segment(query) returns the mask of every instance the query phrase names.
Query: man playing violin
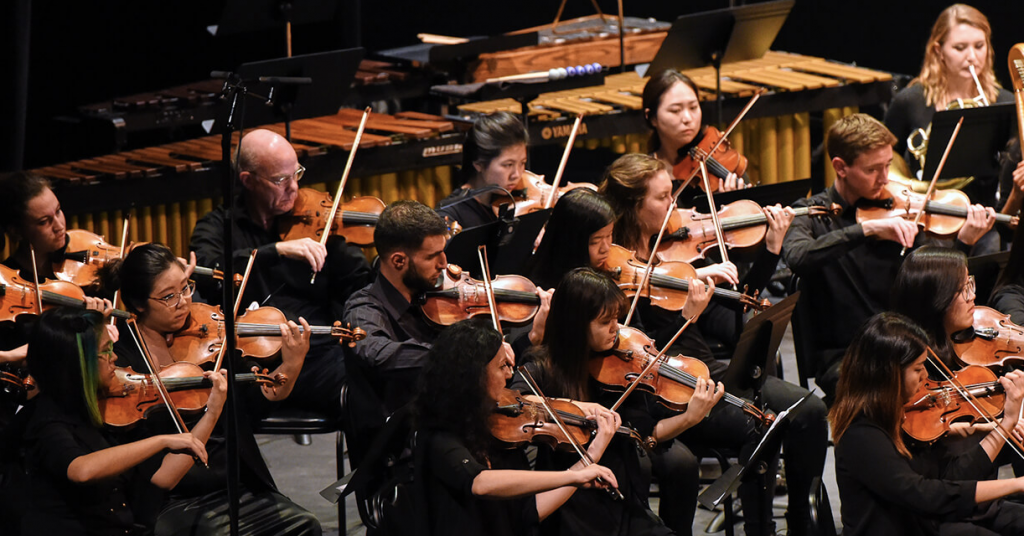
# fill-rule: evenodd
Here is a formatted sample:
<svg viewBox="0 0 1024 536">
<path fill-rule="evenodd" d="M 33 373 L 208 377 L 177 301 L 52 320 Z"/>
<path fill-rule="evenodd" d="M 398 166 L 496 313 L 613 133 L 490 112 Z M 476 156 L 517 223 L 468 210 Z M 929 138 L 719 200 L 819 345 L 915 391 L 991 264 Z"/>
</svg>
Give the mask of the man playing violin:
<svg viewBox="0 0 1024 536">
<path fill-rule="evenodd" d="M 421 369 L 427 361 L 427 355 L 438 332 L 428 324 L 420 309 L 416 306 L 419 295 L 433 288 L 447 264 L 445 253 L 447 226 L 443 219 L 427 206 L 415 201 L 407 200 L 392 203 L 381 214 L 374 232 L 374 240 L 379 256 L 379 272 L 373 283 L 354 293 L 345 305 L 344 321 L 365 330 L 366 338 L 348 351 L 347 358 L 349 373 L 349 404 L 355 436 L 360 436 L 359 430 L 369 433 L 383 424 L 385 417 L 410 401 Z M 354 463 L 361 457 L 360 438 L 349 444 Z"/>
<path fill-rule="evenodd" d="M 865 114 L 853 114 L 838 121 L 827 133 L 826 147 L 836 174 L 835 184 L 823 192 L 796 202 L 794 206 L 803 206 L 840 204 L 844 212 L 837 218 L 812 217 L 795 219 L 783 242 L 783 258 L 795 274 L 801 278 L 800 288 L 805 297 L 798 307 L 806 307 L 811 312 L 803 316 L 813 324 L 803 329 L 811 338 L 817 383 L 831 400 L 838 377 L 839 363 L 854 333 L 867 318 L 886 310 L 892 285 L 901 260 L 901 251 L 923 241 L 918 239 L 918 226 L 899 216 L 856 223 L 856 206 L 861 203 L 884 199 L 887 195 L 888 171 L 896 138 L 877 120 Z M 955 247 L 967 251 L 995 224 L 993 209 L 975 205 L 968 210 L 966 222 L 958 234 Z"/>
<path fill-rule="evenodd" d="M 277 231 L 276 218 L 291 211 L 297 198 L 298 182 L 305 172 L 289 142 L 271 131 L 259 129 L 250 132 L 242 138 L 237 166 L 242 192 L 233 201 L 236 216 L 231 247 L 236 272 L 243 273 L 252 250 L 258 251 L 250 279 L 246 286 L 243 304 L 255 303 L 277 307 L 293 320 L 303 316 L 311 325 L 330 325 L 341 316 L 345 300 L 355 291 L 369 282 L 371 273 L 361 249 L 348 245 L 343 237 L 331 236 L 325 246 L 309 238 L 281 241 Z M 296 380 L 295 391 L 287 403 L 324 412 L 333 417 L 340 416 L 339 394 L 345 377 L 343 353 L 336 341 L 326 336 L 314 337 L 301 374 Z M 202 266 L 219 267 L 224 249 L 222 234 L 227 221 L 227 207 L 221 206 L 199 220 L 192 235 L 190 249 L 196 253 L 197 262 Z M 212 303 L 219 303 L 221 294 L 218 281 L 208 281 L 198 286 L 199 295 Z M 319 274 L 311 284 L 311 273 Z"/>
</svg>

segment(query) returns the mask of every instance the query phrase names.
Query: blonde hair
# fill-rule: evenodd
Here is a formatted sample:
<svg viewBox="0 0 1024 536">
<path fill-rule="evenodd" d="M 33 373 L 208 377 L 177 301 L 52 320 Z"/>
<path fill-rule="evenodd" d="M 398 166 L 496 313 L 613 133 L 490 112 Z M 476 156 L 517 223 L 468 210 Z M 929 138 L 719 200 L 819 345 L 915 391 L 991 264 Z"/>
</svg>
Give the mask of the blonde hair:
<svg viewBox="0 0 1024 536">
<path fill-rule="evenodd" d="M 910 82 L 909 87 L 919 83 L 923 86 L 925 101 L 928 106 L 944 105 L 949 102 L 947 87 L 948 80 L 945 65 L 941 58 L 940 49 L 948 37 L 950 30 L 958 24 L 966 24 L 982 31 L 985 36 L 987 55 L 985 68 L 977 74 L 988 102 L 995 102 L 1000 86 L 994 75 L 994 54 L 991 43 L 991 27 L 987 17 L 974 7 L 963 4 L 954 4 L 945 9 L 939 16 L 934 25 L 926 47 L 923 63 L 919 75 Z"/>
<path fill-rule="evenodd" d="M 838 157 L 848 165 L 852 165 L 854 161 L 860 154 L 886 145 L 891 146 L 895 144 L 897 139 L 883 124 L 876 119 L 866 114 L 858 113 L 841 118 L 829 130 L 826 137 L 826 150 L 830 158 Z"/>
<path fill-rule="evenodd" d="M 618 158 L 607 170 L 598 192 L 606 196 L 619 218 L 614 227 L 613 236 L 615 243 L 634 250 L 639 248 L 645 239 L 642 235 L 641 225 L 638 214 L 648 190 L 648 180 L 660 171 L 668 171 L 669 167 L 659 159 L 644 154 L 632 153 Z"/>
</svg>

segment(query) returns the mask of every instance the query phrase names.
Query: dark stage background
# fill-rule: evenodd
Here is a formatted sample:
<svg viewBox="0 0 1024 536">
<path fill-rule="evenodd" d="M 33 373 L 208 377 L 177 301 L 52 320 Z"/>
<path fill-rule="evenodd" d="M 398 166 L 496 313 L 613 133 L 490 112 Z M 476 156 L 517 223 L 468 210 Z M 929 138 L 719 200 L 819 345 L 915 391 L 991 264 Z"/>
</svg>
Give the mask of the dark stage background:
<svg viewBox="0 0 1024 536">
<path fill-rule="evenodd" d="M 162 88 L 207 78 L 211 69 L 232 69 L 242 62 L 284 56 L 283 30 L 228 37 L 212 37 L 205 26 L 217 23 L 224 2 L 216 0 L 168 0 L 78 2 L 46 0 L 7 0 L 0 9 L 0 26 L 5 37 L 3 76 L 0 83 L 0 169 L 32 168 L 63 160 L 74 141 L 55 136 L 52 117 L 74 113 L 77 106 L 128 94 Z M 509 2 L 396 0 L 349 2 L 341 0 L 333 22 L 295 27 L 293 53 L 298 54 L 362 45 L 370 51 L 416 43 L 418 31 L 459 36 L 495 34 L 551 22 L 559 3 L 555 0 L 514 0 Z M 915 74 L 920 66 L 924 44 L 936 16 L 948 4 L 937 2 L 799 0 L 772 48 L 834 59 L 898 73 Z M 985 0 L 972 4 L 987 14 L 993 26 L 996 73 L 1002 84 L 1009 85 L 1005 56 L 1012 43 L 1024 40 L 1024 32 L 1014 31 L 1024 15 L 1024 3 L 1002 0 Z M 728 1 L 625 0 L 626 14 L 670 21 L 682 14 L 727 7 Z M 564 19 L 593 13 L 590 2 L 586 0 L 569 0 Z M 614 0 L 598 0 L 607 13 L 616 9 Z"/>
</svg>

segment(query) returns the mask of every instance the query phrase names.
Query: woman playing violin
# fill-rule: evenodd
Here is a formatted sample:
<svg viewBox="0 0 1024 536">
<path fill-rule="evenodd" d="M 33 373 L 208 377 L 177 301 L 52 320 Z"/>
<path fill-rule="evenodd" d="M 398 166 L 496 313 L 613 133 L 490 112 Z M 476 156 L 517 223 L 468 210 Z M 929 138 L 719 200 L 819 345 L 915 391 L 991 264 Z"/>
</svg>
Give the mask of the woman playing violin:
<svg viewBox="0 0 1024 536">
<path fill-rule="evenodd" d="M 288 382 L 278 387 L 249 388 L 241 393 L 238 418 L 241 474 L 241 500 L 242 526 L 255 522 L 260 534 L 275 534 L 294 523 L 300 533 L 319 534 L 321 528 L 314 517 L 279 493 L 260 453 L 248 423 L 248 416 L 258 417 L 269 409 L 269 402 L 284 400 L 290 395 L 309 346 L 310 326 L 300 318 L 303 331 L 293 321 L 281 326 L 282 362 L 273 374 L 285 374 Z M 193 265 L 186 267 L 162 244 L 146 244 L 133 249 L 114 272 L 126 307 L 137 316 L 137 324 L 150 354 L 160 367 L 173 363 L 169 349 L 174 343 L 174 335 L 188 320 L 193 287 L 188 277 Z M 222 428 L 217 428 L 210 446 L 210 470 L 192 470 L 163 508 L 156 524 L 156 534 L 176 534 L 186 530 L 191 534 L 223 534 L 228 530 L 227 495 L 223 486 L 226 463 L 225 437 Z M 120 366 L 129 366 L 137 372 L 148 370 L 143 355 L 128 332 L 123 333 L 114 348 Z M 146 429 L 161 429 L 168 425 L 160 414 L 146 421 Z M 256 522 L 267 512 L 278 512 L 273 523 Z M 199 512 L 213 508 L 224 515 L 208 516 Z"/>
<path fill-rule="evenodd" d="M 206 372 L 214 385 L 206 413 L 190 433 L 152 436 L 129 442 L 121 442 L 105 431 L 97 400 L 115 379 L 110 331 L 103 324 L 103 316 L 93 311 L 58 308 L 43 314 L 34 327 L 30 340 L 28 360 L 42 394 L 34 399 L 25 439 L 30 477 L 21 528 L 23 534 L 119 534 L 139 532 L 138 498 L 149 485 L 165 489 L 173 489 L 194 464 L 193 457 L 205 464 L 208 459 L 204 446 L 224 404 L 227 384 L 223 373 Z"/>
<path fill-rule="evenodd" d="M 568 271 L 585 266 L 600 270 L 604 268 L 612 243 L 612 232 L 616 217 L 613 208 L 604 196 L 588 189 L 575 189 L 560 197 L 556 203 L 547 224 L 544 235 L 536 252 L 527 265 L 527 274 L 534 283 L 543 288 L 554 288 Z"/>
<path fill-rule="evenodd" d="M 34 249 L 39 282 L 46 278 L 55 279 L 52 262 L 59 260 L 68 240 L 65 217 L 59 201 L 51 189 L 48 180 L 23 172 L 5 174 L 0 180 L 0 213 L 4 231 L 16 241 L 18 246 L 4 262 L 6 266 L 19 270 L 27 281 L 33 281 L 31 249 Z"/>
<path fill-rule="evenodd" d="M 619 319 L 627 307 L 625 296 L 611 279 L 588 268 L 579 268 L 569 272 L 555 290 L 543 336 L 543 344 L 531 351 L 526 366 L 547 396 L 564 397 L 585 402 L 599 402 L 609 407 L 618 396 L 603 391 L 588 372 L 588 363 L 613 349 L 618 341 Z M 640 463 L 635 446 L 619 438 L 613 439 L 601 461 L 615 472 L 620 491 L 626 496 L 625 501 L 611 501 L 605 494 L 590 490 L 578 491 L 559 511 L 553 522 L 564 534 L 669 534 L 676 528 L 666 526 L 650 512 L 647 502 L 648 478 L 641 476 Z M 680 414 L 670 412 L 640 393 L 633 393 L 621 408 L 623 419 L 638 430 L 641 436 L 666 442 L 701 420 L 725 392 L 719 384 L 717 393 L 713 382 L 699 380 L 687 410 Z M 697 316 L 706 304 L 710 294 L 696 285 L 690 296 L 688 314 Z M 696 467 L 688 482 L 661 481 L 662 491 L 675 485 L 697 487 Z M 691 524 L 695 499 L 687 511 L 671 512 L 690 521 L 679 527 L 687 534 Z M 511 387 L 520 390 L 528 388 L 518 376 Z M 552 462 L 557 468 L 567 463 L 555 458 Z"/>
<path fill-rule="evenodd" d="M 506 448 L 495 440 L 486 424 L 514 371 L 511 349 L 489 323 L 471 319 L 454 324 L 441 333 L 429 353 L 429 360 L 421 377 L 420 392 L 415 402 L 418 436 L 417 449 L 421 449 L 424 463 L 417 467 L 417 478 L 425 505 L 427 533 L 438 535 L 528 535 L 573 495 L 577 488 L 595 486 L 598 477 L 614 486 L 617 480 L 611 470 L 596 464 L 586 467 L 578 462 L 565 471 L 531 471 L 525 453 L 521 448 Z M 599 431 L 586 450 L 595 461 L 600 460 L 619 423 L 618 415 L 593 405 L 590 410 Z"/>
<path fill-rule="evenodd" d="M 704 124 L 696 84 L 687 76 L 672 69 L 653 74 L 645 86 L 642 96 L 642 103 L 647 124 L 652 130 L 648 148 L 652 156 L 665 163 L 669 171 L 683 158 L 689 158 L 688 153 L 690 149 L 700 142 L 708 129 Z M 747 183 L 735 173 L 731 172 L 719 182 L 719 191 L 729 191 L 748 187 Z M 692 189 L 690 194 L 683 194 L 680 198 L 690 199 L 695 195 L 696 189 Z"/>
<path fill-rule="evenodd" d="M 859 535 L 980 534 L 1021 534 L 1024 522 L 1024 506 L 996 499 L 1024 491 L 1024 478 L 1005 480 L 986 480 L 993 469 L 993 463 L 1005 440 L 995 432 L 967 449 L 946 457 L 939 457 L 906 441 L 900 430 L 903 417 L 903 404 L 909 402 L 927 376 L 925 365 L 928 334 L 906 317 L 892 313 L 882 313 L 871 318 L 855 337 L 842 362 L 835 403 L 829 414 L 836 451 L 836 474 L 841 497 L 844 534 Z M 1000 383 L 1006 391 L 1005 416 L 999 425 L 1005 433 L 1021 437 L 1015 427 L 1024 395 L 1024 375 L 1017 372 L 1000 379 Z"/>
<path fill-rule="evenodd" d="M 461 170 L 462 185 L 439 203 L 437 211 L 443 216 L 447 216 L 456 221 L 465 229 L 479 226 L 497 220 L 491 204 L 491 200 L 500 200 L 508 195 L 499 189 L 510 192 L 515 189 L 524 175 L 527 158 L 528 133 L 517 116 L 506 112 L 496 112 L 479 118 L 467 135 L 463 148 L 463 160 Z M 475 190 L 492 185 L 500 190 L 475 196 L 475 200 L 468 200 L 467 196 L 471 190 Z"/>
<path fill-rule="evenodd" d="M 666 212 L 671 208 L 671 183 L 665 163 L 647 156 L 634 154 L 623 156 L 609 167 L 602 189 L 619 214 L 614 230 L 615 242 L 635 250 L 640 258 L 650 255 L 649 238 L 658 232 Z M 826 443 L 825 406 L 818 397 L 812 397 L 794 413 L 795 423 L 783 437 L 790 497 L 789 508 L 789 530 L 794 534 L 804 534 L 807 529 L 808 513 L 805 500 L 813 477 L 820 475 L 824 465 Z M 677 343 L 673 352 L 697 358 L 707 364 L 713 380 L 720 381 L 728 367 L 714 356 L 704 334 L 712 334 L 731 348 L 740 334 L 736 312 L 712 303 L 696 325 L 691 325 Z M 711 412 L 710 418 L 682 436 L 681 441 L 688 446 L 731 446 L 748 455 L 757 444 L 759 435 L 751 420 L 734 406 L 721 405 Z M 765 209 L 769 224 L 766 247 L 744 279 L 744 286 L 757 291 L 764 287 L 774 272 L 786 231 L 793 220 L 793 210 L 776 206 Z M 643 299 L 637 310 L 642 324 L 649 334 L 661 344 L 665 344 L 683 322 L 678 315 L 653 307 Z M 741 485 L 747 534 L 770 533 L 774 528 L 759 525 L 761 508 L 770 508 L 771 493 L 760 496 L 755 482 L 749 481 Z M 769 375 L 763 387 L 765 404 L 773 411 L 782 411 L 807 394 L 807 390 Z M 680 445 L 661 459 L 653 458 L 655 473 L 662 481 L 696 463 L 690 451 Z M 739 282 L 734 264 L 723 263 L 697 269 L 697 275 L 735 284 Z"/>
</svg>

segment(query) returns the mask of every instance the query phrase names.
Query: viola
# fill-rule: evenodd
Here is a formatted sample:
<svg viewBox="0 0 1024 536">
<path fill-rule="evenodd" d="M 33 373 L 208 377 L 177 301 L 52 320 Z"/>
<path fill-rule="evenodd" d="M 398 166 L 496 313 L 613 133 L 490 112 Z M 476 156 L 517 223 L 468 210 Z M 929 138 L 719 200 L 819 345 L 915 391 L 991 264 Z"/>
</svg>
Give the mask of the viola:
<svg viewBox="0 0 1024 536">
<path fill-rule="evenodd" d="M 515 216 L 520 216 L 545 209 L 547 200 L 551 192 L 552 185 L 545 182 L 543 175 L 539 175 L 529 171 L 525 171 L 516 187 L 511 192 L 515 202 Z M 559 187 L 557 195 L 559 197 L 576 188 L 587 188 L 597 192 L 597 187 L 589 183 L 574 183 L 568 182 L 563 186 Z M 508 198 L 498 194 L 493 201 L 496 210 L 509 202 Z"/>
<path fill-rule="evenodd" d="M 960 190 L 935 190 L 931 199 L 925 203 L 925 196 L 913 191 L 911 187 L 895 182 L 890 182 L 886 185 L 884 197 L 877 200 L 862 200 L 857 209 L 856 218 L 858 223 L 871 220 L 898 217 L 912 221 L 916 219 L 923 208 L 924 212 L 920 220 L 923 230 L 938 237 L 950 238 L 956 235 L 965 223 L 971 203 L 967 195 Z M 1018 223 L 1018 217 L 996 213 L 996 221 L 1015 229 Z"/>
<path fill-rule="evenodd" d="M 695 209 L 677 208 L 673 213 L 669 220 L 665 235 L 657 251 L 666 260 L 672 261 L 693 262 L 699 259 L 705 259 L 707 250 L 717 245 L 713 222 L 710 215 L 698 213 Z M 767 218 L 763 208 L 752 200 L 739 200 L 720 207 L 718 215 L 726 247 L 730 249 L 747 250 L 757 246 L 763 242 L 768 231 Z M 819 206 L 794 208 L 795 216 L 820 215 L 839 215 L 842 209 L 837 203 L 828 208 Z"/>
<path fill-rule="evenodd" d="M 659 355 L 654 341 L 635 328 L 620 326 L 615 346 L 606 356 L 592 359 L 588 365 L 592 377 L 603 385 L 614 390 L 623 390 Z M 706 364 L 695 358 L 679 355 L 673 357 L 665 356 L 652 367 L 648 375 L 640 379 L 637 387 L 657 397 L 658 402 L 670 409 L 684 412 L 693 394 L 699 378 L 710 379 L 710 373 Z M 750 401 L 726 392 L 721 400 L 740 409 L 757 420 L 760 424 L 770 426 L 776 415 L 762 411 Z"/>
<path fill-rule="evenodd" d="M 522 396 L 519 391 L 505 389 L 497 402 L 497 407 L 487 420 L 492 434 L 496 439 L 512 448 L 529 443 L 542 443 L 553 449 L 571 450 L 571 442 L 556 424 L 552 422 L 541 404 L 529 400 Z M 584 411 L 572 401 L 547 399 L 547 403 L 557 414 L 567 426 L 566 431 L 574 437 L 579 444 L 585 445 L 597 434 L 597 423 L 586 418 Z M 652 439 L 644 440 L 636 430 L 621 425 L 615 434 L 633 439 L 640 447 L 650 450 L 655 446 Z"/>
<path fill-rule="evenodd" d="M 681 311 L 685 304 L 689 287 L 689 279 L 697 277 L 696 270 L 688 263 L 677 261 L 660 261 L 653 266 L 646 286 L 642 291 L 642 297 L 650 299 L 652 305 L 671 311 Z M 604 266 L 605 271 L 629 297 L 637 292 L 646 268 L 646 264 L 637 259 L 634 253 L 620 246 L 613 244 Z M 747 308 L 762 311 L 771 306 L 770 301 L 716 286 L 712 296 L 718 299 L 736 302 Z"/>
<path fill-rule="evenodd" d="M 439 326 L 447 326 L 468 318 L 481 314 L 490 315 L 490 310 L 484 283 L 472 278 L 457 265 L 450 264 L 442 273 L 438 287 L 433 290 L 425 292 L 420 298 L 421 309 L 429 321 Z M 541 303 L 535 285 L 526 277 L 515 275 L 501 275 L 494 278 L 491 283 L 494 289 L 495 302 L 500 322 L 515 325 L 521 325 L 530 322 L 538 311 Z"/>
<path fill-rule="evenodd" d="M 1010 321 L 1010 316 L 988 307 L 978 306 L 974 309 L 973 337 L 963 340 L 953 339 L 953 350 L 964 364 L 986 366 L 1005 366 L 1007 360 L 1024 361 L 1024 327 L 1017 325 Z"/>
<path fill-rule="evenodd" d="M 291 212 L 277 218 L 279 234 L 284 241 L 305 238 L 319 240 L 327 227 L 327 220 L 333 205 L 331 194 L 308 188 L 300 188 L 294 206 Z M 360 196 L 341 204 L 330 228 L 330 234 L 344 237 L 348 243 L 362 247 L 373 246 L 373 234 L 380 215 L 386 207 L 385 203 L 378 198 L 370 196 Z M 459 233 L 462 229 L 458 223 L 447 218 L 449 237 Z"/>
<path fill-rule="evenodd" d="M 127 427 L 135 424 L 151 415 L 154 410 L 163 409 L 164 405 L 151 374 L 139 374 L 131 369 L 118 367 L 115 371 L 115 380 L 111 386 L 101 394 L 98 403 L 104 423 L 113 427 Z M 203 376 L 203 370 L 195 364 L 181 362 L 165 367 L 159 372 L 159 376 L 167 390 L 172 404 L 181 412 L 197 412 L 205 408 L 210 395 L 211 381 Z M 235 374 L 235 382 L 246 383 L 254 382 L 263 385 L 283 385 L 287 380 L 281 373 L 272 377 L 265 374 L 249 373 Z"/>
<path fill-rule="evenodd" d="M 673 167 L 673 175 L 675 179 L 685 181 L 698 174 L 700 160 L 704 159 L 707 170 L 710 188 L 714 191 L 719 190 L 720 181 L 726 178 L 730 172 L 742 177 L 745 173 L 748 165 L 748 159 L 735 150 L 727 138 L 723 140 L 723 133 L 713 126 L 708 125 L 701 140 L 682 155 Z M 709 154 L 715 146 L 722 140 L 713 154 Z M 698 184 L 703 190 L 704 186 L 702 181 Z"/>
<path fill-rule="evenodd" d="M 189 316 L 183 328 L 176 332 L 168 349 L 176 362 L 186 362 L 198 365 L 215 362 L 223 345 L 224 315 L 218 306 L 191 302 Z M 271 307 L 261 307 L 254 310 L 247 310 L 236 318 L 237 348 L 243 356 L 256 359 L 268 359 L 278 354 L 282 346 L 280 324 L 288 322 L 285 316 L 279 309 Z M 352 345 L 367 335 L 362 329 L 342 327 L 340 322 L 335 322 L 333 326 L 310 326 L 311 334 L 316 335 L 328 335 L 339 339 L 340 343 Z"/>
<path fill-rule="evenodd" d="M 932 442 L 946 434 L 951 423 L 955 421 L 963 421 L 974 422 L 983 420 L 983 416 L 947 381 L 926 380 L 908 403 L 904 405 L 903 431 L 910 437 L 923 442 Z M 1002 411 L 1005 400 L 1002 386 L 997 380 L 996 374 L 986 367 L 972 365 L 959 370 L 954 376 L 976 400 L 975 404 L 988 413 L 994 415 Z"/>
<path fill-rule="evenodd" d="M 0 265 L 0 294 L 2 294 L 2 311 L 0 311 L 0 321 L 12 321 L 21 314 L 38 314 L 39 308 L 36 291 L 34 283 L 22 279 L 14 269 Z M 48 281 L 39 285 L 43 310 L 58 306 L 67 306 L 81 308 L 85 307 L 85 294 L 81 287 L 73 283 L 62 281 Z M 132 316 L 125 311 L 121 310 L 114 310 L 112 315 L 118 318 L 126 319 Z"/>
</svg>

